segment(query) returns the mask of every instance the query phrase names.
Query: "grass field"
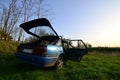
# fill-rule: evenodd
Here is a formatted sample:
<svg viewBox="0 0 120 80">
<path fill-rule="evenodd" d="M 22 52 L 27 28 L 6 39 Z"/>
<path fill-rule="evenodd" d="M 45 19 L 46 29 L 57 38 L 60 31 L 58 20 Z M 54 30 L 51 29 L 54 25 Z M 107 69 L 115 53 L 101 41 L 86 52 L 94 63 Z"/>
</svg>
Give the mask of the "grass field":
<svg viewBox="0 0 120 80">
<path fill-rule="evenodd" d="M 64 67 L 64 68 L 60 70 L 51 68 L 46 68 L 38 67 L 30 65 L 17 61 L 16 60 L 14 55 L 13 54 L 9 55 L 0 55 L 0 80 L 120 80 L 120 56 L 113 55 L 109 54 L 110 55 L 96 52 L 90 53 L 90 52 L 86 55 L 85 55 L 81 61 L 82 62 L 76 62 L 68 61 Z"/>
</svg>

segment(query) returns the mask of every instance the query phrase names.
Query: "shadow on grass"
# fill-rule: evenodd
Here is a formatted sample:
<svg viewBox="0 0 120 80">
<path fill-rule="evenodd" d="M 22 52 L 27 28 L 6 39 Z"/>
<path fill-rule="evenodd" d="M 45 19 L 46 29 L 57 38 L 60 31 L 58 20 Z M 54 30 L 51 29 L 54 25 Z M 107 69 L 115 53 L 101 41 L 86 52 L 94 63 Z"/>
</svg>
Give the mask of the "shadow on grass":
<svg viewBox="0 0 120 80">
<path fill-rule="evenodd" d="M 6 56 L 2 56 L 0 60 L 0 76 L 6 76 L 7 75 L 20 73 L 20 74 L 25 72 L 38 71 L 43 71 L 47 72 L 55 69 L 52 67 L 47 67 L 49 68 L 45 67 L 47 68 L 43 67 L 40 67 L 32 65 L 31 65 L 17 61 L 14 55 L 4 55 Z"/>
</svg>

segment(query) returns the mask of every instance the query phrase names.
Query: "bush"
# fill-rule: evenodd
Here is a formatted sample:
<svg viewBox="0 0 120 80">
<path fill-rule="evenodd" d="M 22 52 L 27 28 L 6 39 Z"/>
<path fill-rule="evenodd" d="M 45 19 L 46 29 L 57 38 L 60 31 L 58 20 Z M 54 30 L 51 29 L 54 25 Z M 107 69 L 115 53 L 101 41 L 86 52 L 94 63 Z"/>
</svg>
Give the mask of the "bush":
<svg viewBox="0 0 120 80">
<path fill-rule="evenodd" d="M 0 54 L 10 54 L 15 52 L 17 47 L 18 43 L 14 41 L 8 41 L 0 40 Z"/>
</svg>

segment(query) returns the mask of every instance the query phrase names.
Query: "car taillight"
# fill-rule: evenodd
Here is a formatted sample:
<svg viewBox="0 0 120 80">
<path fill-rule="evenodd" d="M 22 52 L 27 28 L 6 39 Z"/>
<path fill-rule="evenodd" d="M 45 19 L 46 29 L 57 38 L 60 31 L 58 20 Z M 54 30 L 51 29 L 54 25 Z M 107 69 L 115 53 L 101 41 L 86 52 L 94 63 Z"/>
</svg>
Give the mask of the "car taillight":
<svg viewBox="0 0 120 80">
<path fill-rule="evenodd" d="M 36 54 L 44 56 L 46 55 L 46 47 L 38 47 L 33 50 L 33 54 Z"/>
</svg>

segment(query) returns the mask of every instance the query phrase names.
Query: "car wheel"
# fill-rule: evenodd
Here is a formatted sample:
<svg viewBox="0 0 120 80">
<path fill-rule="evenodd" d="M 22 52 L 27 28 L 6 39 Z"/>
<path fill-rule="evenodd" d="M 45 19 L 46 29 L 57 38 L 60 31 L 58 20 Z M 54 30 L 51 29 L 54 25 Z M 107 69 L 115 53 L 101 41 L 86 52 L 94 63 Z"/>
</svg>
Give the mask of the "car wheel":
<svg viewBox="0 0 120 80">
<path fill-rule="evenodd" d="M 59 69 L 63 68 L 64 62 L 63 55 L 60 55 L 55 65 L 55 67 Z"/>
</svg>

